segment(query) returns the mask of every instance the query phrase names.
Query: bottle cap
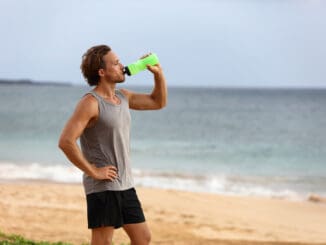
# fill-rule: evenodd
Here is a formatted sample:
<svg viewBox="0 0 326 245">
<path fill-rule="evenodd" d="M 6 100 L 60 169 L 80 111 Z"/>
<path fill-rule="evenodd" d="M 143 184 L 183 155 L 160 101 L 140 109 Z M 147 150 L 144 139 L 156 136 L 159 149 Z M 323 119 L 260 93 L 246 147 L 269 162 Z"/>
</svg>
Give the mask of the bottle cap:
<svg viewBox="0 0 326 245">
<path fill-rule="evenodd" d="M 126 65 L 124 68 L 124 72 L 122 73 L 129 75 L 127 76 L 131 76 L 131 74 L 129 69 Z"/>
</svg>

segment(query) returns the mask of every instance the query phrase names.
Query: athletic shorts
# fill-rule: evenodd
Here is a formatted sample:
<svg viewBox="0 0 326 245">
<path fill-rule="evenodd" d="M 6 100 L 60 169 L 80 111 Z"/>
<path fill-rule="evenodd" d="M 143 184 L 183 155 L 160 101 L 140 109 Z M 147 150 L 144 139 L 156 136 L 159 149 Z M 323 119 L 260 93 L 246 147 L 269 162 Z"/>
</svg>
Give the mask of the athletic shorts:
<svg viewBox="0 0 326 245">
<path fill-rule="evenodd" d="M 86 197 L 87 201 L 87 206 L 88 228 L 90 229 L 109 226 L 113 226 L 115 228 L 119 228 L 125 224 L 131 224 L 145 222 L 145 219 L 143 211 L 135 189 L 132 188 L 127 190 L 121 191 L 106 191 L 88 194 Z"/>
</svg>

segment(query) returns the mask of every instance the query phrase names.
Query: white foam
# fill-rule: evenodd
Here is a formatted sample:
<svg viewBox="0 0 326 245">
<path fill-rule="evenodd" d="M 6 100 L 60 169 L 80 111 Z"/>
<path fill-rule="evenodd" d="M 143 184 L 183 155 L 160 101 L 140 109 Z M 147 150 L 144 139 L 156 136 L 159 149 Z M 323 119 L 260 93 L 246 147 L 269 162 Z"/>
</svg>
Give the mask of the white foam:
<svg viewBox="0 0 326 245">
<path fill-rule="evenodd" d="M 136 186 L 153 187 L 167 189 L 183 190 L 187 191 L 212 193 L 228 195 L 255 196 L 260 196 L 282 198 L 297 200 L 305 199 L 306 195 L 300 195 L 296 192 L 289 189 L 277 190 L 273 189 L 269 186 L 262 184 L 259 185 L 253 181 L 248 182 L 248 180 L 244 181 L 223 175 L 212 175 L 200 176 L 181 174 L 156 172 L 146 171 L 138 169 L 134 169 L 133 173 Z M 46 180 L 58 182 L 73 183 L 81 183 L 82 179 L 82 173 L 79 169 L 72 165 L 56 164 L 51 165 L 36 163 L 25 164 L 3 163 L 0 163 L 0 179 L 5 180 L 27 179 L 32 180 Z"/>
<path fill-rule="evenodd" d="M 76 167 L 72 166 L 58 165 L 60 164 L 54 165 L 47 165 L 38 163 L 22 164 L 4 163 L 0 163 L 0 179 L 7 180 L 25 179 L 34 180 L 46 180 L 59 182 L 74 183 L 80 182 L 82 173 Z"/>
<path fill-rule="evenodd" d="M 294 200 L 301 200 L 305 199 L 305 195 L 301 195 L 294 191 L 286 189 L 284 190 L 274 190 L 265 186 L 260 186 L 241 182 L 237 181 L 238 182 L 231 181 L 228 177 L 223 175 L 205 176 L 193 176 L 171 175 L 165 174 L 161 175 L 156 173 L 148 174 L 144 174 L 143 172 L 140 174 L 134 174 L 135 184 L 139 186 L 163 188 L 164 189 L 173 189 L 189 191 L 196 192 L 200 192 L 220 194 L 226 195 L 249 196 L 260 196 L 276 198 L 284 198 Z"/>
</svg>

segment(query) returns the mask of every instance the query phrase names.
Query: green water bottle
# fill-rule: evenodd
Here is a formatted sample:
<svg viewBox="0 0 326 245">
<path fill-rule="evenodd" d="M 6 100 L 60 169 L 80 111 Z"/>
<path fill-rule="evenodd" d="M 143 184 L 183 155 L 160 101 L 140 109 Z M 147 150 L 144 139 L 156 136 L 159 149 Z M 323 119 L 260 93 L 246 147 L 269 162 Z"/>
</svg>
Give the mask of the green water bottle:
<svg viewBox="0 0 326 245">
<path fill-rule="evenodd" d="M 124 73 L 130 76 L 133 75 L 134 75 L 141 71 L 146 69 L 148 67 L 145 65 L 154 65 L 160 62 L 156 54 L 154 53 L 152 53 L 152 54 L 135 62 L 131 64 L 130 64 L 124 68 Z"/>
</svg>

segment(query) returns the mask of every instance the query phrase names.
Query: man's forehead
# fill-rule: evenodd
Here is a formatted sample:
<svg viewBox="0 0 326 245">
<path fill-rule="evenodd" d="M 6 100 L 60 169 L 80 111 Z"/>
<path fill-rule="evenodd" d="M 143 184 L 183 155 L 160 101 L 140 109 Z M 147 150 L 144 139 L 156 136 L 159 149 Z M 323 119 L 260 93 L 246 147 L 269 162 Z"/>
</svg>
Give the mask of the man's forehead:
<svg viewBox="0 0 326 245">
<path fill-rule="evenodd" d="M 109 51 L 104 57 L 106 61 L 113 62 L 117 61 L 118 60 L 119 60 L 118 56 L 112 51 Z"/>
</svg>

